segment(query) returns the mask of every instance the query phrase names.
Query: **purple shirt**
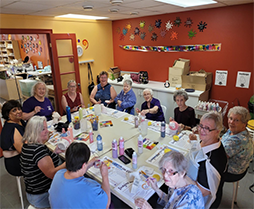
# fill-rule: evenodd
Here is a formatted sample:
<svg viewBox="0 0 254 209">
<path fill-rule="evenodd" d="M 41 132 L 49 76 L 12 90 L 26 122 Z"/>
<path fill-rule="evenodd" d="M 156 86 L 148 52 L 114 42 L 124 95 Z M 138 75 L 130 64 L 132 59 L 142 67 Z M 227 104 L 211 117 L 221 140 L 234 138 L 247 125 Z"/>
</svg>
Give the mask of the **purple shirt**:
<svg viewBox="0 0 254 209">
<path fill-rule="evenodd" d="M 152 114 L 148 113 L 146 115 L 146 119 L 157 121 L 165 121 L 164 116 L 164 114 L 162 108 L 160 104 L 160 101 L 158 99 L 152 98 L 150 105 L 150 109 L 154 107 L 154 106 L 158 106 L 158 112 L 156 114 Z M 141 111 L 145 109 L 149 109 L 147 105 L 147 104 L 146 100 L 142 105 L 141 107 Z"/>
<path fill-rule="evenodd" d="M 49 99 L 45 97 L 44 101 L 42 102 L 39 101 L 33 96 L 29 98 L 23 103 L 23 106 L 22 111 L 26 113 L 29 113 L 33 111 L 36 106 L 40 106 L 42 108 L 41 111 L 34 115 L 42 116 L 44 116 L 46 117 L 48 121 L 52 119 L 52 114 L 54 111 L 54 109 Z"/>
<path fill-rule="evenodd" d="M 193 108 L 191 107 L 187 107 L 186 110 L 182 111 L 183 112 L 179 111 L 179 107 L 178 107 L 174 109 L 174 119 L 177 123 L 181 123 L 186 126 L 193 127 L 196 125 L 195 112 Z"/>
</svg>

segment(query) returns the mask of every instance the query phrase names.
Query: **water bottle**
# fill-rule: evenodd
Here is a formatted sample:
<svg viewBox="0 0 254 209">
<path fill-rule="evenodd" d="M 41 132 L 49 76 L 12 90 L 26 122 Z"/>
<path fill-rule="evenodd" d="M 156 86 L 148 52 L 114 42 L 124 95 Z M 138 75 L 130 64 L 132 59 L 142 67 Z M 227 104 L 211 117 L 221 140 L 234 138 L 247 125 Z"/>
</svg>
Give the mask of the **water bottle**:
<svg viewBox="0 0 254 209">
<path fill-rule="evenodd" d="M 132 159 L 132 168 L 135 169 L 137 168 L 137 156 L 136 152 L 133 152 Z"/>
<path fill-rule="evenodd" d="M 165 123 L 163 120 L 161 123 L 161 137 L 164 138 L 165 136 Z"/>
<path fill-rule="evenodd" d="M 113 158 L 117 158 L 118 157 L 117 148 L 117 142 L 115 138 L 112 142 L 112 156 Z"/>
<path fill-rule="evenodd" d="M 123 137 L 120 137 L 119 142 L 119 155 L 121 155 L 119 156 L 124 155 L 124 141 Z"/>
<path fill-rule="evenodd" d="M 93 143 L 94 141 L 93 137 L 93 133 L 91 129 L 89 132 L 89 139 L 90 143 Z"/>
<path fill-rule="evenodd" d="M 96 140 L 97 138 L 97 149 L 98 151 L 102 151 L 103 149 L 103 147 L 102 138 L 100 134 L 98 134 Z"/>
<path fill-rule="evenodd" d="M 70 124 L 71 121 L 71 114 L 70 107 L 68 106 L 66 106 L 66 110 L 67 120 Z"/>
<path fill-rule="evenodd" d="M 143 137 L 140 135 L 139 134 L 138 141 L 138 152 L 139 154 L 143 153 Z"/>
</svg>

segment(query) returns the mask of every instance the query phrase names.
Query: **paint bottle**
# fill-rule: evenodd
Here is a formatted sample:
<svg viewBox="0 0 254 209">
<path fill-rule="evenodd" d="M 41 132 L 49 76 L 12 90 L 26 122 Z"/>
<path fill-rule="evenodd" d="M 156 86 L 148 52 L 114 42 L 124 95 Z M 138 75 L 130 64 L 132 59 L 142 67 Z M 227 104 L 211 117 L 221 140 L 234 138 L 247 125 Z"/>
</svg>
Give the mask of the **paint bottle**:
<svg viewBox="0 0 254 209">
<path fill-rule="evenodd" d="M 89 139 L 90 143 L 93 143 L 94 141 L 93 137 L 93 133 L 91 129 L 89 132 Z"/>
<path fill-rule="evenodd" d="M 143 153 L 143 139 L 142 135 L 139 135 L 138 140 L 138 152 L 139 154 Z"/>
<path fill-rule="evenodd" d="M 117 148 L 117 143 L 116 139 L 113 139 L 112 144 L 112 156 L 113 158 L 117 158 L 118 156 L 118 154 L 117 151 L 118 153 Z"/>
<path fill-rule="evenodd" d="M 100 134 L 98 134 L 96 140 L 97 138 L 97 149 L 98 151 L 102 151 L 103 149 L 103 147 L 102 138 Z"/>
<path fill-rule="evenodd" d="M 79 118 L 80 120 L 83 119 L 83 108 L 81 106 L 79 109 Z"/>
<path fill-rule="evenodd" d="M 132 159 L 132 168 L 135 169 L 137 168 L 137 156 L 136 152 L 133 152 Z"/>
<path fill-rule="evenodd" d="M 139 124 L 139 119 L 136 115 L 134 118 L 134 127 L 137 128 L 138 128 Z"/>
<path fill-rule="evenodd" d="M 164 138 L 165 136 L 165 123 L 163 120 L 161 123 L 161 137 Z"/>
<path fill-rule="evenodd" d="M 124 155 L 124 141 L 123 137 L 120 137 L 119 142 L 119 156 Z"/>
<path fill-rule="evenodd" d="M 71 122 L 71 114 L 70 107 L 68 106 L 66 106 L 66 110 L 67 120 L 70 124 Z"/>
<path fill-rule="evenodd" d="M 216 103 L 216 111 L 219 112 L 219 107 L 220 107 L 218 103 Z"/>
</svg>

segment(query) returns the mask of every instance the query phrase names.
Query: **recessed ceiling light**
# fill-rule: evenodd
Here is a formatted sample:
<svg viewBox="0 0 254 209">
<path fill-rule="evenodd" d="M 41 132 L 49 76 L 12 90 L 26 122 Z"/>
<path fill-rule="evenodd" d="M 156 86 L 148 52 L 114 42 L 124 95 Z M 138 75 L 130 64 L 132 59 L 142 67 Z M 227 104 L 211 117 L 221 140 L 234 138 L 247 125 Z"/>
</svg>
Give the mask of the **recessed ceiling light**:
<svg viewBox="0 0 254 209">
<path fill-rule="evenodd" d="M 83 6 L 83 9 L 86 11 L 92 11 L 93 10 L 93 6 Z"/>
<path fill-rule="evenodd" d="M 123 0 L 110 0 L 110 3 L 113 5 L 119 5 L 123 3 Z"/>
<path fill-rule="evenodd" d="M 212 0 L 154 0 L 156 1 L 165 3 L 170 4 L 171 4 L 182 7 L 189 7 L 198 6 L 210 4 L 213 4 L 218 3 L 216 1 Z"/>
<path fill-rule="evenodd" d="M 68 14 L 64 15 L 57 16 L 55 17 L 63 18 L 67 18 L 82 19 L 91 19 L 95 20 L 104 19 L 110 18 L 108 17 L 95 16 L 83 15 L 71 14 Z"/>
<path fill-rule="evenodd" d="M 130 12 L 130 15 L 138 15 L 140 13 L 138 12 Z"/>
<path fill-rule="evenodd" d="M 108 10 L 112 13 L 118 13 L 119 9 L 115 8 Z"/>
</svg>

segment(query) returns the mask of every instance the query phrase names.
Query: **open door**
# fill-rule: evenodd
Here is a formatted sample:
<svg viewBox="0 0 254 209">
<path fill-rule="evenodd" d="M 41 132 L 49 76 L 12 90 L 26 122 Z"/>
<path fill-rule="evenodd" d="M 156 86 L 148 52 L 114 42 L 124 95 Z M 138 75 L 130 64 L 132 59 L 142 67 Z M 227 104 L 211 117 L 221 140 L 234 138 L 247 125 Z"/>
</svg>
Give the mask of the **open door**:
<svg viewBox="0 0 254 209">
<path fill-rule="evenodd" d="M 67 92 L 67 83 L 71 80 L 75 80 L 78 87 L 76 91 L 81 92 L 80 80 L 79 67 L 77 50 L 76 39 L 76 34 L 51 34 L 51 46 L 53 58 L 53 62 L 54 70 L 52 71 L 53 75 L 54 83 L 54 91 L 56 99 L 56 108 L 62 116 L 63 114 L 63 109 L 61 105 L 61 98 L 63 94 Z"/>
</svg>

